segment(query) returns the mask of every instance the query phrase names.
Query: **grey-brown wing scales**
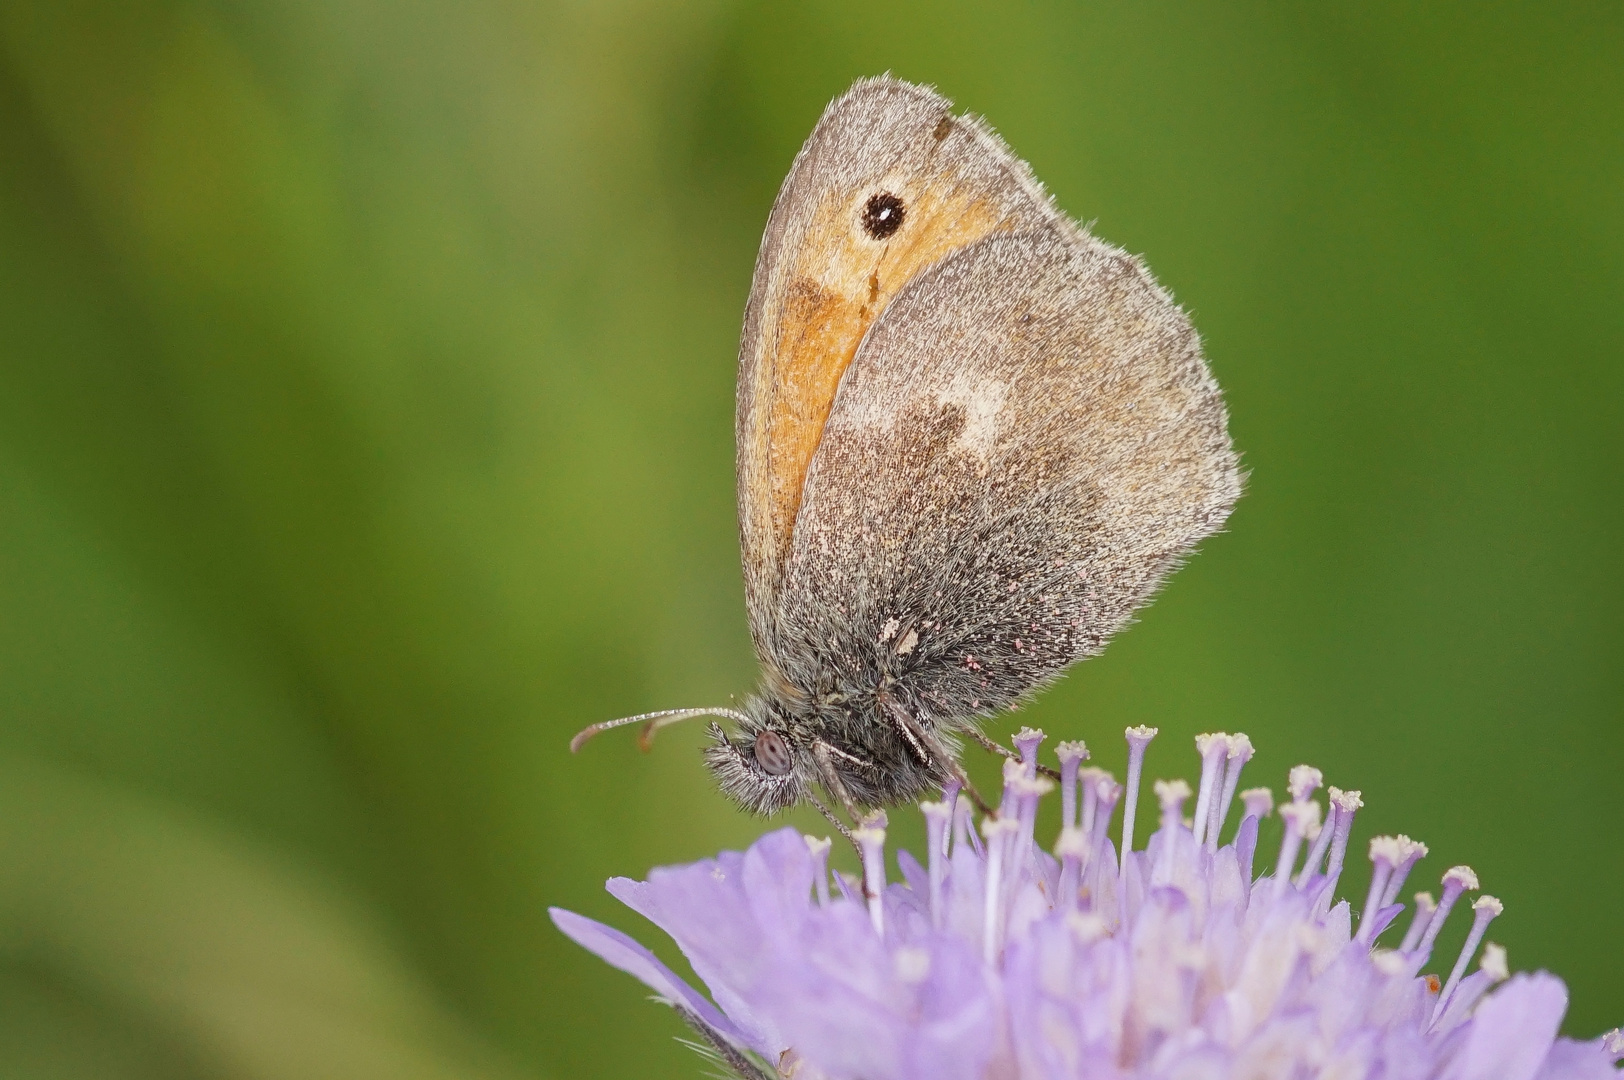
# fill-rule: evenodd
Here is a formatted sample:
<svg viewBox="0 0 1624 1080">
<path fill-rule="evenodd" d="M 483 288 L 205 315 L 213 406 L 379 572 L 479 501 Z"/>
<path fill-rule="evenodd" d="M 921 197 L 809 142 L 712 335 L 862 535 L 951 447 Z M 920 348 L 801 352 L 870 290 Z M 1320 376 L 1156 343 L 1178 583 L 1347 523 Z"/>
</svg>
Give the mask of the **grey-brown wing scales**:
<svg viewBox="0 0 1624 1080">
<path fill-rule="evenodd" d="M 810 464 L 778 600 L 774 647 L 789 680 L 811 696 L 869 694 L 883 686 L 920 718 L 947 724 L 1008 707 L 1082 657 L 1096 654 L 1200 539 L 1219 529 L 1240 492 L 1241 481 L 1222 402 L 1189 321 L 1137 260 L 1062 221 L 1027 232 L 988 236 L 952 254 L 910 281 L 871 326 L 839 386 L 820 444 Z"/>
</svg>

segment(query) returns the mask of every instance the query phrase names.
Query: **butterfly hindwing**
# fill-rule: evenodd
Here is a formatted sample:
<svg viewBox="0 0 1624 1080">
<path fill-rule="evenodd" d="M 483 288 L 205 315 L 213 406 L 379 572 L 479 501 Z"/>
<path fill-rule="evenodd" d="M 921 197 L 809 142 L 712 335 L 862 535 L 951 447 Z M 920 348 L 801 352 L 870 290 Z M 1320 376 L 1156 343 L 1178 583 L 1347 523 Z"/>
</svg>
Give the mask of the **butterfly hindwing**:
<svg viewBox="0 0 1624 1080">
<path fill-rule="evenodd" d="M 907 283 L 875 321 L 846 371 L 809 467 L 779 591 L 771 650 L 790 682 L 816 698 L 894 686 L 916 716 L 954 719 L 1005 708 L 1079 658 L 1097 653 L 1196 542 L 1220 527 L 1241 489 L 1222 402 L 1187 319 L 1138 261 L 1060 220 L 1030 230 L 989 236 L 957 250 Z"/>
</svg>

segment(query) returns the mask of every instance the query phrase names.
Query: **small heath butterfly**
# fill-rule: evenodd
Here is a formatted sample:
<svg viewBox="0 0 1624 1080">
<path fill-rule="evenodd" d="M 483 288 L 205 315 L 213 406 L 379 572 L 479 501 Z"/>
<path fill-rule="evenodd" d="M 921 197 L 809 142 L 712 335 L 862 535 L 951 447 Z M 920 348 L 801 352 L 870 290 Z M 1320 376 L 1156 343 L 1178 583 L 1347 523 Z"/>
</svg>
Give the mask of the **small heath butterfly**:
<svg viewBox="0 0 1624 1080">
<path fill-rule="evenodd" d="M 863 80 L 829 106 L 793 163 L 768 219 L 745 312 L 737 380 L 737 486 L 747 610 L 763 681 L 741 708 L 671 710 L 590 726 L 571 748 L 602 729 L 642 722 L 644 745 L 658 727 L 698 714 L 730 719 L 734 734 L 713 723 L 706 759 L 722 790 L 748 810 L 767 814 L 809 799 L 840 825 L 814 792 L 819 786 L 852 815 L 966 781 L 958 759 L 961 737 L 1010 753 L 980 733 L 979 724 L 1055 680 L 1071 663 L 1098 653 L 1200 540 L 1220 528 L 1242 488 L 1223 403 L 1188 319 L 1137 258 L 1098 239 L 1057 210 L 1024 163 L 978 118 L 955 114 L 935 91 L 885 77 Z"/>
</svg>

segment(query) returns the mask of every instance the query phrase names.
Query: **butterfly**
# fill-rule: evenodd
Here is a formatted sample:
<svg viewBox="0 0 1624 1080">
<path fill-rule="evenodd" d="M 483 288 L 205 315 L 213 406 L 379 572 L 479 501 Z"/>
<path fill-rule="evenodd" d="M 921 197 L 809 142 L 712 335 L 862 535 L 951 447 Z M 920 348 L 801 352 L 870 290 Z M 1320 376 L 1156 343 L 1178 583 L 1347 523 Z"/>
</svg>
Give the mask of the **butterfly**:
<svg viewBox="0 0 1624 1080">
<path fill-rule="evenodd" d="M 668 710 L 591 726 L 571 746 L 606 728 L 642 722 L 644 746 L 659 727 L 701 714 L 731 720 L 732 734 L 713 721 L 705 759 L 724 793 L 752 812 L 771 813 L 808 800 L 841 825 L 815 792 L 820 788 L 856 820 L 864 810 L 917 799 L 947 784 L 968 784 L 958 757 L 965 737 L 1010 754 L 980 732 L 983 721 L 1018 705 L 1078 660 L 1098 654 L 1201 540 L 1222 527 L 1243 485 L 1222 399 L 1189 320 L 1138 259 L 1098 239 L 1058 210 L 1030 171 L 986 125 L 927 88 L 883 76 L 860 81 L 828 107 L 796 158 L 769 215 L 745 311 L 737 378 L 737 489 L 747 611 L 762 682 L 740 708 Z"/>
</svg>

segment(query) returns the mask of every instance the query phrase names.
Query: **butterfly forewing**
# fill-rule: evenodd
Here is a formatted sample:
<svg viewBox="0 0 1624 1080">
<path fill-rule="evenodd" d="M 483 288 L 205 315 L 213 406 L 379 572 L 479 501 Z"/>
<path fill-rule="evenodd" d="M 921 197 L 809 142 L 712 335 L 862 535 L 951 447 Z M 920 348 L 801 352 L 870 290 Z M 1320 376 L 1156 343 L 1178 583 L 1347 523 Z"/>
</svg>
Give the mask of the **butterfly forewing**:
<svg viewBox="0 0 1624 1080">
<path fill-rule="evenodd" d="M 739 505 L 749 619 L 764 664 L 774 665 L 765 637 L 776 618 L 778 597 L 808 468 L 817 450 L 840 382 L 864 335 L 905 285 L 923 270 L 989 234 L 1030 229 L 1058 219 L 1027 169 L 982 124 L 950 114 L 950 103 L 928 89 L 886 78 L 862 81 L 830 106 L 798 156 L 773 208 L 757 263 L 741 344 L 737 424 Z"/>
</svg>

